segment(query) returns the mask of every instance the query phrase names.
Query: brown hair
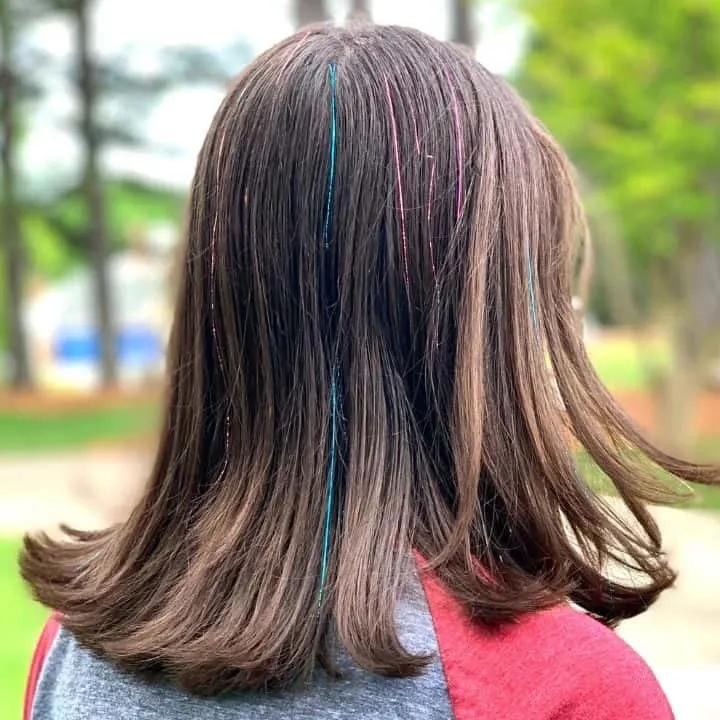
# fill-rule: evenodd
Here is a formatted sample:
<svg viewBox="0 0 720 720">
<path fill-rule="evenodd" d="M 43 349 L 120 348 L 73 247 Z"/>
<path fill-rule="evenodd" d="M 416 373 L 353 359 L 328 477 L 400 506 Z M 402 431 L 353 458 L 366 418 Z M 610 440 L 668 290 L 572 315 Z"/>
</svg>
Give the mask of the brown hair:
<svg viewBox="0 0 720 720">
<path fill-rule="evenodd" d="M 64 614 L 64 623 L 84 645 L 133 670 L 157 669 L 197 694 L 287 684 L 307 675 L 318 661 L 331 669 L 331 639 L 335 634 L 359 665 L 380 673 L 403 676 L 420 672 L 429 659 L 408 654 L 398 639 L 395 614 L 405 565 L 412 548 L 426 558 L 446 586 L 476 620 L 494 624 L 569 599 L 608 625 L 641 612 L 674 580 L 646 502 L 669 500 L 673 493 L 651 477 L 653 465 L 687 480 L 712 482 L 716 471 L 670 458 L 644 440 L 597 379 L 583 348 L 572 308 L 573 262 L 585 227 L 567 159 L 509 88 L 458 48 L 404 28 L 361 26 L 349 29 L 322 27 L 299 33 L 266 52 L 248 67 L 221 105 L 203 147 L 193 183 L 182 275 L 168 359 L 169 394 L 155 466 L 142 498 L 126 522 L 98 533 L 67 530 L 68 540 L 26 537 L 21 570 L 40 601 Z M 591 492 L 577 469 L 580 448 L 607 474 L 630 513 Z M 321 582 L 326 517 L 328 522 L 327 577 Z"/>
</svg>

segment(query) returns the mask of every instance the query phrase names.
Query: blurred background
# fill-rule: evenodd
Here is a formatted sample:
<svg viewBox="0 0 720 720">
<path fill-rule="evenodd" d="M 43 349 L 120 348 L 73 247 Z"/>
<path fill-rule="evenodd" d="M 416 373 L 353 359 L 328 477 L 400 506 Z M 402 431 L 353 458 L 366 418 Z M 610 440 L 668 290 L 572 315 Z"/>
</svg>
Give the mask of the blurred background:
<svg viewBox="0 0 720 720">
<path fill-rule="evenodd" d="M 647 0 L 267 0 L 261 2 L 142 0 L 0 0 L 0 126 L 2 130 L 0 244 L 0 720 L 18 717 L 28 659 L 45 613 L 30 602 L 15 573 L 21 532 L 65 522 L 93 528 L 121 518 L 141 484 L 152 451 L 169 321 L 171 260 L 182 229 L 184 201 L 204 133 L 229 81 L 260 51 L 305 23 L 364 15 L 378 22 L 409 25 L 474 48 L 479 60 L 513 84 L 566 149 L 577 169 L 593 235 L 591 262 L 579 279 L 576 302 L 582 315 L 588 349 L 597 371 L 631 416 L 665 448 L 711 462 L 720 457 L 720 0 Z M 656 510 L 681 577 L 678 589 L 643 618 L 627 625 L 626 637 L 648 658 L 670 695 L 679 718 L 720 718 L 720 706 L 712 691 L 720 679 L 720 491 L 702 488 L 679 510 Z M 587 480 L 602 490 L 604 479 L 589 467 Z"/>
</svg>

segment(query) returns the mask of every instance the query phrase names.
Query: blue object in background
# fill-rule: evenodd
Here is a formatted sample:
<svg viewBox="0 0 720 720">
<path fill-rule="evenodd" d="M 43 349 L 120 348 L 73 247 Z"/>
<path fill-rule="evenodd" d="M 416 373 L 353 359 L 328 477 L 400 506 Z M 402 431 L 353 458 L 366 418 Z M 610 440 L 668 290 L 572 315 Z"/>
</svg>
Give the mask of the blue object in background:
<svg viewBox="0 0 720 720">
<path fill-rule="evenodd" d="M 124 327 L 116 335 L 116 351 L 118 363 L 122 366 L 131 366 L 136 368 L 153 367 L 163 359 L 163 344 L 161 338 L 152 329 L 145 327 Z M 99 363 L 101 358 L 101 345 L 99 332 L 94 329 L 81 330 L 61 330 L 54 344 L 53 355 L 58 362 L 65 364 Z"/>
<path fill-rule="evenodd" d="M 163 359 L 163 345 L 157 334 L 149 328 L 125 328 L 117 334 L 116 343 L 116 352 L 120 365 L 128 365 L 141 368 L 155 366 Z"/>
<path fill-rule="evenodd" d="M 61 331 L 55 341 L 53 351 L 53 357 L 59 362 L 64 364 L 73 363 L 87 363 L 99 361 L 101 354 L 99 333 L 94 330 L 84 331 L 71 330 L 73 331 Z"/>
</svg>

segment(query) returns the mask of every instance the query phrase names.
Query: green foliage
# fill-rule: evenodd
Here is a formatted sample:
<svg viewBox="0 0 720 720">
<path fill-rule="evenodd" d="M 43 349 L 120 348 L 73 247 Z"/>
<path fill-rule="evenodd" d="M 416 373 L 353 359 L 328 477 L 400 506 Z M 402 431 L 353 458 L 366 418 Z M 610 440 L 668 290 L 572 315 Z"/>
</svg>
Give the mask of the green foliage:
<svg viewBox="0 0 720 720">
<path fill-rule="evenodd" d="M 89 250 L 85 236 L 86 218 L 86 206 L 80 190 L 74 189 L 46 205 L 26 208 L 23 217 L 24 236 L 28 247 L 30 268 L 36 274 L 46 278 L 59 276 L 74 264 L 87 258 Z M 177 194 L 129 182 L 117 181 L 108 183 L 105 189 L 105 197 L 112 248 L 118 249 L 126 244 L 129 236 L 136 227 L 159 222 L 179 223 L 182 203 L 181 198 Z"/>
<path fill-rule="evenodd" d="M 106 200 L 108 208 L 108 214 L 111 231 L 114 237 L 122 238 L 137 224 L 160 222 L 174 222 L 179 225 L 183 202 L 182 198 L 175 193 L 128 182 L 109 182 L 106 187 Z"/>
<path fill-rule="evenodd" d="M 59 277 L 73 266 L 73 258 L 63 240 L 47 223 L 43 214 L 38 210 L 33 208 L 22 212 L 21 223 L 22 231 L 27 251 L 28 266 L 32 269 L 33 273 L 45 278 Z"/>
<path fill-rule="evenodd" d="M 602 194 L 620 220 L 623 237 L 630 241 L 636 263 L 670 257 L 681 248 L 681 227 L 691 225 L 707 238 L 715 240 L 720 217 L 717 196 L 720 189 L 720 143 L 716 140 L 720 119 L 720 4 L 715 0 L 672 0 L 659 4 L 653 0 L 622 2 L 607 0 L 515 0 L 530 22 L 529 43 L 524 63 L 516 79 L 520 91 L 569 152 L 581 171 Z"/>
</svg>

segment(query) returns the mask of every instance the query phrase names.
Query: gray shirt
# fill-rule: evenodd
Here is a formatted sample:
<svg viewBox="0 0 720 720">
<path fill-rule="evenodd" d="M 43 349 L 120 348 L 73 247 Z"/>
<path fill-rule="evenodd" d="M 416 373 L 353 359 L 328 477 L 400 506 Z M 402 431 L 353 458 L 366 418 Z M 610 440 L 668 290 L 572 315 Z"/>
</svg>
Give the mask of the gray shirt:
<svg viewBox="0 0 720 720">
<path fill-rule="evenodd" d="M 217 720 L 275 720 L 280 718 L 298 720 L 344 719 L 393 720 L 449 720 L 452 713 L 431 616 L 422 591 L 418 590 L 400 604 L 398 618 L 400 637 L 408 651 L 434 653 L 435 657 L 426 671 L 418 677 L 400 679 L 382 677 L 356 667 L 345 653 L 339 660 L 344 679 L 334 680 L 319 672 L 313 683 L 298 690 L 276 693 L 240 693 L 219 698 L 200 698 L 188 695 L 169 683 L 147 681 L 131 675 L 80 646 L 67 630 L 61 629 L 46 660 L 38 685 L 32 712 L 32 720 Z"/>
</svg>

